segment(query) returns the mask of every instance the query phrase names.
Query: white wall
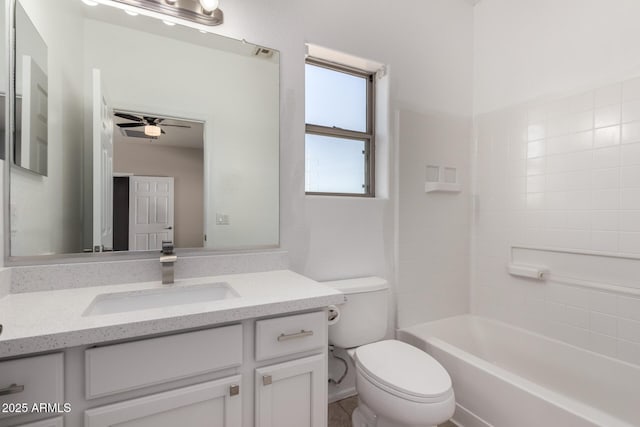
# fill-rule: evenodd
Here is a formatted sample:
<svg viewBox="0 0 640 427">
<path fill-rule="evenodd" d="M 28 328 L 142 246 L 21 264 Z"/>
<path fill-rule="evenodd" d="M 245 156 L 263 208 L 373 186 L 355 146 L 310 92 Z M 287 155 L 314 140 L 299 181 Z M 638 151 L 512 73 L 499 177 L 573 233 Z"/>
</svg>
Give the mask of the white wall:
<svg viewBox="0 0 640 427">
<path fill-rule="evenodd" d="M 583 279 L 601 286 L 621 284 L 615 256 L 640 255 L 640 134 L 640 80 L 627 78 L 640 75 L 640 30 L 635 19 L 640 15 L 640 3 L 623 0 L 562 1 L 484 0 L 475 9 L 475 39 L 476 137 L 475 170 L 474 265 L 472 287 L 473 311 L 540 332 L 561 340 L 634 363 L 640 363 L 640 299 L 612 290 L 585 288 L 562 277 L 583 277 L 590 263 L 601 266 L 599 277 L 587 275 Z M 533 257 L 553 263 L 552 280 L 542 283 L 511 277 L 506 272 L 511 244 L 566 250 L 579 253 L 595 251 L 598 255 L 562 255 L 545 249 Z M 629 262 L 636 281 L 640 260 Z"/>
<path fill-rule="evenodd" d="M 80 101 L 82 94 L 81 56 L 76 55 L 82 48 L 82 27 L 77 10 L 81 6 L 76 3 L 62 3 L 38 0 L 23 0 L 22 4 L 47 45 L 49 57 L 48 63 L 49 95 L 48 176 L 44 177 L 17 169 L 12 169 L 11 188 L 11 203 L 15 217 L 12 223 L 12 255 L 28 255 L 73 252 L 81 251 L 81 235 L 78 226 L 81 222 L 80 196 L 81 178 L 82 105 Z M 65 25 L 58 24 L 64 21 Z"/>
<path fill-rule="evenodd" d="M 637 24 L 637 16 L 640 6 L 636 0 L 535 0 L 482 0 L 474 9 L 475 77 L 474 81 L 475 97 L 475 113 L 481 113 L 512 105 L 544 95 L 560 94 L 568 90 L 584 89 L 640 74 L 640 46 L 637 42 L 640 29 Z"/>
</svg>

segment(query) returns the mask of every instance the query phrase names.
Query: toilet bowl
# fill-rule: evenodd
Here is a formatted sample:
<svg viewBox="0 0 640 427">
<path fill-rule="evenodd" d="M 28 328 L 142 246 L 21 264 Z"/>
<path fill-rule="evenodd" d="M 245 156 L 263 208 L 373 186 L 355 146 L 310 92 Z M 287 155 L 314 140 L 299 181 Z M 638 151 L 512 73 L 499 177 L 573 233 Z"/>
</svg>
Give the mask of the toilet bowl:
<svg viewBox="0 0 640 427">
<path fill-rule="evenodd" d="M 395 340 L 378 341 L 386 335 L 387 323 L 388 285 L 384 279 L 371 277 L 324 283 L 345 293 L 347 302 L 340 306 L 340 320 L 329 327 L 329 343 L 345 349 L 354 361 L 356 372 L 356 387 L 360 403 L 353 414 L 353 427 L 431 427 L 446 421 L 453 415 L 455 408 L 455 399 L 450 376 L 442 366 L 430 355 L 406 343 Z"/>
<path fill-rule="evenodd" d="M 455 400 L 450 377 L 444 368 L 434 359 L 422 351 L 403 342 L 395 340 L 388 340 L 362 346 L 355 352 L 356 371 L 356 386 L 360 400 L 376 417 L 375 423 L 360 424 L 367 427 L 421 427 L 434 426 L 447 420 L 452 416 L 455 409 Z"/>
</svg>

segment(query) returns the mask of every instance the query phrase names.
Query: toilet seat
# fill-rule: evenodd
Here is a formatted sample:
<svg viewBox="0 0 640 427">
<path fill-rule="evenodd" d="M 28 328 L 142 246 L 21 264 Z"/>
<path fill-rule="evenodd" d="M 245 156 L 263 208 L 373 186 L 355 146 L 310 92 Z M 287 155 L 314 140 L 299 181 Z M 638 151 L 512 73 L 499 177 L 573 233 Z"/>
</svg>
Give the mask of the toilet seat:
<svg viewBox="0 0 640 427">
<path fill-rule="evenodd" d="M 363 377 L 377 387 L 397 397 L 419 403 L 436 403 L 450 398 L 453 392 L 451 378 L 444 368 L 432 357 L 423 351 L 403 342 L 395 340 L 385 340 L 357 348 L 355 357 L 357 369 Z"/>
</svg>

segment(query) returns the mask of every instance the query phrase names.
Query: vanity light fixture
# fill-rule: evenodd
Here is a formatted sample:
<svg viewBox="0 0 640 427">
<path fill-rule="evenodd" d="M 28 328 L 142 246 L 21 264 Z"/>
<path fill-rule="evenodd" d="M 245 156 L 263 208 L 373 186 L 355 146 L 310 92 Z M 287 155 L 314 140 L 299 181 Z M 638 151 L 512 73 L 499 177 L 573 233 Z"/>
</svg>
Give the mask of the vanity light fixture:
<svg viewBox="0 0 640 427">
<path fill-rule="evenodd" d="M 145 136 L 146 135 L 152 137 L 158 137 L 160 136 L 162 131 L 160 127 L 159 126 L 151 125 L 146 125 L 144 129 Z"/>
<path fill-rule="evenodd" d="M 99 4 L 95 1 L 91 0 L 82 0 L 83 3 L 88 6 L 96 6 Z"/>
<path fill-rule="evenodd" d="M 111 0 L 118 3 L 143 9 L 184 20 L 190 21 L 200 25 L 211 26 L 216 26 L 222 24 L 224 19 L 223 13 L 219 6 L 219 0 Z M 95 0 L 82 0 L 84 1 L 93 2 Z"/>
</svg>

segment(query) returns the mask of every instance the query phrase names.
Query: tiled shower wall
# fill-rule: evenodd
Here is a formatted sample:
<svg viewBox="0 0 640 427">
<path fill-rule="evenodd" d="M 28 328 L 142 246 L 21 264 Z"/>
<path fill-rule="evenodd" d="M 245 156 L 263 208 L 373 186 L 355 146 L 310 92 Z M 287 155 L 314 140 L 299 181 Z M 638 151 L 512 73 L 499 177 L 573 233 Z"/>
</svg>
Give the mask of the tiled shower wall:
<svg viewBox="0 0 640 427">
<path fill-rule="evenodd" d="M 640 282 L 640 77 L 577 94 L 520 105 L 481 115 L 476 118 L 472 305 L 473 312 L 493 317 L 604 354 L 640 365 L 640 299 L 628 294 L 549 281 L 541 282 L 512 277 L 506 271 L 511 245 L 564 249 L 569 251 L 638 257 L 637 277 Z"/>
</svg>

